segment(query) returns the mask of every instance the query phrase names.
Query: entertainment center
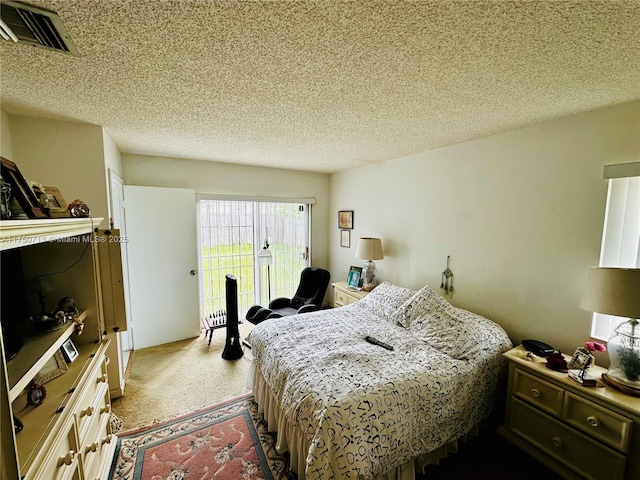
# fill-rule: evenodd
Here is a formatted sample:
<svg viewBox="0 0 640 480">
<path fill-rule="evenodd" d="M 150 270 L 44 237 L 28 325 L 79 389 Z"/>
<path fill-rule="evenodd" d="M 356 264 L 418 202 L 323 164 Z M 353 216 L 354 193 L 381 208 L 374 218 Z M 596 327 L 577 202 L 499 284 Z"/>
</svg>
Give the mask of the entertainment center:
<svg viewBox="0 0 640 480">
<path fill-rule="evenodd" d="M 107 350 L 110 342 L 106 332 L 126 328 L 123 324 L 114 328 L 106 317 L 113 316 L 111 299 L 119 296 L 119 285 L 104 258 L 106 238 L 97 230 L 102 218 L 61 218 L 57 219 L 10 220 L 0 221 L 0 251 L 2 255 L 3 303 L 0 367 L 1 462 L 0 477 L 10 479 L 85 479 L 106 478 L 116 444 L 110 425 L 111 415 Z M 38 329 L 37 321 L 44 310 L 51 311 L 60 300 L 72 298 L 78 308 L 70 319 Z"/>
</svg>

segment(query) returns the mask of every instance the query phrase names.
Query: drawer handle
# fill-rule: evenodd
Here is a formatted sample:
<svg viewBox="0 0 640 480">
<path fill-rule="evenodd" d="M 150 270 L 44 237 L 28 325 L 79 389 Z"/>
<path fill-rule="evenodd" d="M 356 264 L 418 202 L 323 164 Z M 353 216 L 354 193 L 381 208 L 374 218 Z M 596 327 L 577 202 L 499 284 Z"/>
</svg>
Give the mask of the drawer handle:
<svg viewBox="0 0 640 480">
<path fill-rule="evenodd" d="M 97 383 L 103 383 L 107 382 L 108 377 L 106 373 L 97 378 Z"/>
<path fill-rule="evenodd" d="M 81 411 L 80 416 L 81 418 L 85 416 L 92 416 L 95 410 L 93 406 L 89 406 L 86 410 Z"/>
<path fill-rule="evenodd" d="M 110 404 L 106 404 L 103 408 L 100 409 L 100 414 L 109 413 L 110 413 L 111 409 L 111 405 Z"/>
<path fill-rule="evenodd" d="M 111 434 L 108 435 L 101 440 L 103 441 L 101 441 L 103 445 L 106 444 L 110 444 L 112 440 L 113 435 Z"/>
<path fill-rule="evenodd" d="M 541 396 L 541 392 L 537 389 L 536 388 L 532 388 L 531 391 L 531 395 L 535 398 L 539 398 Z"/>
<path fill-rule="evenodd" d="M 561 438 L 559 437 L 553 437 L 552 439 L 552 443 L 554 446 L 559 448 L 562 447 L 563 443 Z"/>
<path fill-rule="evenodd" d="M 76 453 L 74 450 L 70 450 L 66 455 L 59 458 L 58 461 L 57 467 L 59 468 L 63 466 L 64 465 L 71 465 L 71 464 L 75 458 Z"/>
<path fill-rule="evenodd" d="M 85 454 L 87 454 L 91 452 L 96 452 L 96 451 L 98 447 L 98 443 L 96 442 L 95 442 L 85 448 Z"/>
<path fill-rule="evenodd" d="M 594 416 L 591 416 L 587 417 L 587 421 L 591 427 L 598 427 L 599 425 L 599 420 Z"/>
</svg>

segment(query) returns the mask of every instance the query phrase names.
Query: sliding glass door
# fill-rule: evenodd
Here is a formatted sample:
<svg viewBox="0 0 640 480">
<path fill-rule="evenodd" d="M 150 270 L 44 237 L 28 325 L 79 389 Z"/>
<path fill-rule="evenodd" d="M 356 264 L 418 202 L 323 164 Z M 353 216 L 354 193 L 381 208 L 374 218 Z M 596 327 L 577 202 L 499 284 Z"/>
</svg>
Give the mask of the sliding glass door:
<svg viewBox="0 0 640 480">
<path fill-rule="evenodd" d="M 201 311 L 203 315 L 225 310 L 226 300 L 224 278 L 226 274 L 233 274 L 238 280 L 238 306 L 241 318 L 253 304 L 267 305 L 270 299 L 282 296 L 290 297 L 294 294 L 298 284 L 301 270 L 308 265 L 309 253 L 309 222 L 310 210 L 308 204 L 273 202 L 199 199 L 199 234 Z"/>
</svg>

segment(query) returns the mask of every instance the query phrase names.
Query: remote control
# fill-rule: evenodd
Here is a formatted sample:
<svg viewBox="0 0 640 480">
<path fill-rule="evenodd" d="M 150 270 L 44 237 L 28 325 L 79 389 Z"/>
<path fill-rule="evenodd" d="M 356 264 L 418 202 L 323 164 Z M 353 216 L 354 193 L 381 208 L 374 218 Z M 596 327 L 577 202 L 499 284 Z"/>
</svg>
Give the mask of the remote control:
<svg viewBox="0 0 640 480">
<path fill-rule="evenodd" d="M 370 336 L 366 336 L 365 339 L 367 342 L 372 344 L 377 345 L 388 350 L 393 350 L 392 346 L 381 341 L 375 338 Z"/>
</svg>

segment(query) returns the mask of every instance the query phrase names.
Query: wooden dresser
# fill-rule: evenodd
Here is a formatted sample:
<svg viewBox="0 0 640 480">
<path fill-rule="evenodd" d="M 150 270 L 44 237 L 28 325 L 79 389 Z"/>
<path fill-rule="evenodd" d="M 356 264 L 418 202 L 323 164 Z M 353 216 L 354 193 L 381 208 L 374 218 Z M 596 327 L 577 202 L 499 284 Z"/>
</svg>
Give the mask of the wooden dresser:
<svg viewBox="0 0 640 480">
<path fill-rule="evenodd" d="M 640 398 L 629 396 L 609 387 L 584 387 L 571 380 L 566 373 L 558 372 L 548 369 L 543 359 L 534 362 L 522 357 L 523 347 L 519 346 L 504 354 L 509 362 L 509 373 L 507 405 L 505 422 L 498 430 L 504 437 L 565 478 L 572 479 L 584 478 L 610 480 L 628 480 L 640 478 Z M 599 378 L 605 369 L 595 366 L 589 369 L 589 375 Z"/>
<path fill-rule="evenodd" d="M 351 290 L 346 282 L 337 282 L 332 284 L 332 290 L 333 308 L 344 306 L 357 301 L 365 297 L 369 292 L 361 290 Z"/>
<path fill-rule="evenodd" d="M 24 344 L 11 360 L 7 356 L 7 337 L 1 334 L 0 379 L 1 460 L 0 477 L 4 480 L 102 479 L 107 478 L 116 443 L 110 424 L 111 414 L 107 351 L 110 341 L 106 336 L 105 313 L 106 286 L 102 280 L 98 244 L 109 241 L 94 232 L 102 219 L 66 219 L 16 220 L 0 222 L 0 249 L 5 255 L 20 253 L 21 268 L 13 269 L 2 263 L 3 278 L 13 278 L 17 283 L 36 278 L 46 278 L 48 285 L 46 311 L 53 309 L 60 297 L 72 296 L 81 312 L 78 316 L 85 328 L 79 336 L 75 324 L 70 320 L 59 329 L 44 333 L 36 333 L 27 324 L 22 327 Z M 27 404 L 26 396 L 34 382 L 45 387 L 45 396 L 37 406 Z M 61 357 L 63 352 L 73 352 L 68 342 L 72 342 L 77 354 L 69 364 Z M 39 312 L 38 306 L 33 304 L 36 294 L 29 294 L 29 313 Z M 23 427 L 14 429 L 15 418 Z M 44 377 L 43 372 L 53 372 Z M 12 301 L 3 297 L 2 302 Z M 2 319 L 3 324 L 11 319 Z"/>
</svg>

